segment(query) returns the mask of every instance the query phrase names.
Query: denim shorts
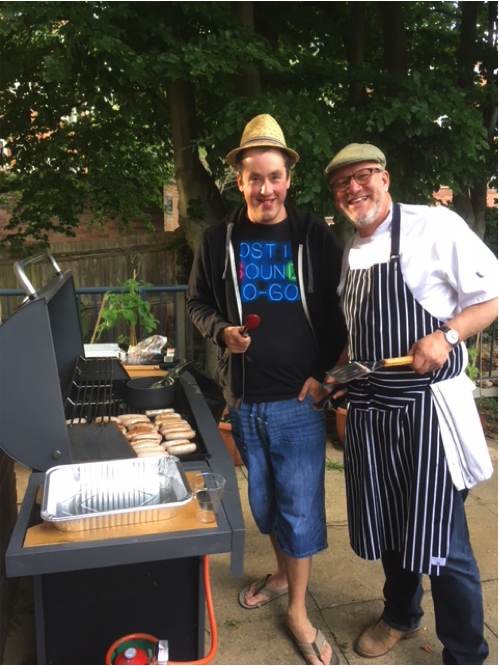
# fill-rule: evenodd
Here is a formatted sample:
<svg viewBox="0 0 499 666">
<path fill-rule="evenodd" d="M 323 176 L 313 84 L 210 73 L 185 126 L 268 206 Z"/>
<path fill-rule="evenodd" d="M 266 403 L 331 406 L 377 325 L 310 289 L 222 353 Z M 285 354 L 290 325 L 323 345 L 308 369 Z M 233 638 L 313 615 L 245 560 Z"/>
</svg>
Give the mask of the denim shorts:
<svg viewBox="0 0 499 666">
<path fill-rule="evenodd" d="M 311 556 L 327 548 L 325 509 L 325 448 L 326 436 L 324 412 L 312 410 L 313 399 L 308 395 L 302 403 L 295 399 L 263 403 L 244 403 L 239 411 L 229 407 L 233 436 L 248 471 L 248 485 L 249 501 L 253 517 L 261 533 L 268 534 L 277 533 L 277 545 L 283 553 L 297 559 Z"/>
</svg>

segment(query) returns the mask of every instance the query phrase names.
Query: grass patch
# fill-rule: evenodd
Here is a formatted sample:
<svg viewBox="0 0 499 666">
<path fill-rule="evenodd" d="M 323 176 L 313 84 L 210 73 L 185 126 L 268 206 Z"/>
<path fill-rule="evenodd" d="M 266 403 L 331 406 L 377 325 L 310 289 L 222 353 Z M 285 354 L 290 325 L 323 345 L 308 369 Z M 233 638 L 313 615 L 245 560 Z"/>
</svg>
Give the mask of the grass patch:
<svg viewBox="0 0 499 666">
<path fill-rule="evenodd" d="M 335 471 L 344 472 L 344 467 L 341 463 L 333 462 L 327 462 L 326 467 L 327 471 Z"/>
</svg>

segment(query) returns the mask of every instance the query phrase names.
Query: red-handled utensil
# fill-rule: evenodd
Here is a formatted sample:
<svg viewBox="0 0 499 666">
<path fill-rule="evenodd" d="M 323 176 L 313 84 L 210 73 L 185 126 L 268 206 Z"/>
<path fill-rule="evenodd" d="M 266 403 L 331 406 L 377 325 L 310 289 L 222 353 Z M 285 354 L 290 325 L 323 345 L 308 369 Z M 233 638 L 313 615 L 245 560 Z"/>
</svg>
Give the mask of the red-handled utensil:
<svg viewBox="0 0 499 666">
<path fill-rule="evenodd" d="M 254 314 L 250 314 L 245 317 L 244 325 L 241 333 L 244 337 L 248 332 L 255 329 L 259 326 L 260 320 L 260 316 Z"/>
</svg>

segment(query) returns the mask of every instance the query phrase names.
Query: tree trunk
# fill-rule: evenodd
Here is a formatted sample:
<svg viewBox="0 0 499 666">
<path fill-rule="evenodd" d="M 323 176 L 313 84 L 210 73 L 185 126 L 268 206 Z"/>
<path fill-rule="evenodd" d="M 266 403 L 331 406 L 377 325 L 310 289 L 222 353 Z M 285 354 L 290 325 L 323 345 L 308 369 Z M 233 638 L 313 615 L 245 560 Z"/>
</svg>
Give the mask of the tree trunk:
<svg viewBox="0 0 499 666">
<path fill-rule="evenodd" d="M 384 56 L 385 66 L 388 72 L 394 75 L 400 75 L 405 76 L 407 72 L 407 47 L 406 32 L 404 20 L 402 2 L 378 2 L 378 6 L 380 13 L 383 34 Z"/>
<path fill-rule="evenodd" d="M 469 226 L 473 229 L 475 228 L 475 218 L 470 196 L 469 197 L 469 193 L 464 194 L 453 194 L 453 205 L 456 212 L 458 214 L 467 222 Z"/>
<path fill-rule="evenodd" d="M 487 182 L 483 182 L 470 189 L 470 198 L 474 216 L 474 223 L 472 227 L 476 234 L 483 239 L 485 232 L 485 226 L 487 203 Z"/>
<path fill-rule="evenodd" d="M 476 46 L 477 2 L 459 2 L 461 14 L 459 41 L 457 52 L 457 85 L 467 92 L 473 88 L 474 70 L 477 55 Z M 477 184 L 472 189 L 462 188 L 466 194 L 454 195 L 453 202 L 455 209 L 475 232 L 482 239 L 485 231 L 485 214 L 487 198 L 487 183 Z"/>
<path fill-rule="evenodd" d="M 470 90 L 473 88 L 474 74 L 474 68 L 476 64 L 476 46 L 477 2 L 466 1 L 458 3 L 461 10 L 461 19 L 460 26 L 459 43 L 457 55 L 458 75 L 458 85 L 465 90 Z"/>
<path fill-rule="evenodd" d="M 483 60 L 483 70 L 487 85 L 494 85 L 497 93 L 497 48 L 498 42 L 497 31 L 498 7 L 498 2 L 487 2 L 487 23 L 488 27 L 487 34 L 487 43 Z M 484 121 L 487 132 L 488 142 L 493 151 L 495 148 L 495 141 L 497 134 L 498 106 L 496 102 L 484 111 Z M 497 100 L 497 95 L 495 95 L 495 100 Z"/>
<path fill-rule="evenodd" d="M 240 72 L 240 76 L 238 80 L 238 91 L 241 96 L 248 97 L 260 92 L 261 87 L 259 71 L 257 67 L 241 65 Z M 255 31 L 254 18 L 254 10 L 252 1 L 244 1 L 240 2 L 232 2 L 232 8 L 238 19 L 239 23 L 254 32 Z"/>
<path fill-rule="evenodd" d="M 364 65 L 365 29 L 365 2 L 349 2 L 349 44 L 347 50 L 347 57 L 352 80 L 349 89 L 349 105 L 354 106 L 362 104 L 366 99 L 366 91 L 364 83 L 361 80 L 357 81 L 357 73 L 361 71 Z"/>
<path fill-rule="evenodd" d="M 386 88 L 387 97 L 398 98 L 400 87 L 400 80 L 407 78 L 407 47 L 406 30 L 402 2 L 378 2 L 383 35 L 383 44 L 385 68 L 390 75 Z M 403 163 L 404 172 L 409 174 L 412 169 L 413 159 L 411 145 L 407 138 L 397 146 L 398 157 Z"/>
<path fill-rule="evenodd" d="M 196 145 L 197 135 L 194 91 L 191 84 L 184 81 L 179 81 L 168 85 L 167 89 L 170 108 L 176 184 L 179 192 L 179 225 L 190 247 L 194 252 L 199 243 L 201 235 L 205 228 L 222 219 L 225 212 L 220 193 L 211 176 L 200 161 Z"/>
</svg>

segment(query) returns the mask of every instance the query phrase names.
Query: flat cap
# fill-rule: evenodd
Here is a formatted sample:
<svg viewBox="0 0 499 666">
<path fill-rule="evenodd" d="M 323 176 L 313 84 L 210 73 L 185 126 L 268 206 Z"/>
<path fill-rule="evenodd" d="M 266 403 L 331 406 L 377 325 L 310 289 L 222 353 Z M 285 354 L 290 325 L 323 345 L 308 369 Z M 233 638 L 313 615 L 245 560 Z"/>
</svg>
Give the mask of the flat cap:
<svg viewBox="0 0 499 666">
<path fill-rule="evenodd" d="M 386 166 L 386 160 L 385 156 L 381 150 L 372 144 L 366 144 L 352 143 L 345 147 L 335 155 L 324 171 L 324 175 L 327 177 L 335 170 L 341 167 L 351 164 L 368 161 L 373 161 L 379 163 L 384 170 Z"/>
</svg>

